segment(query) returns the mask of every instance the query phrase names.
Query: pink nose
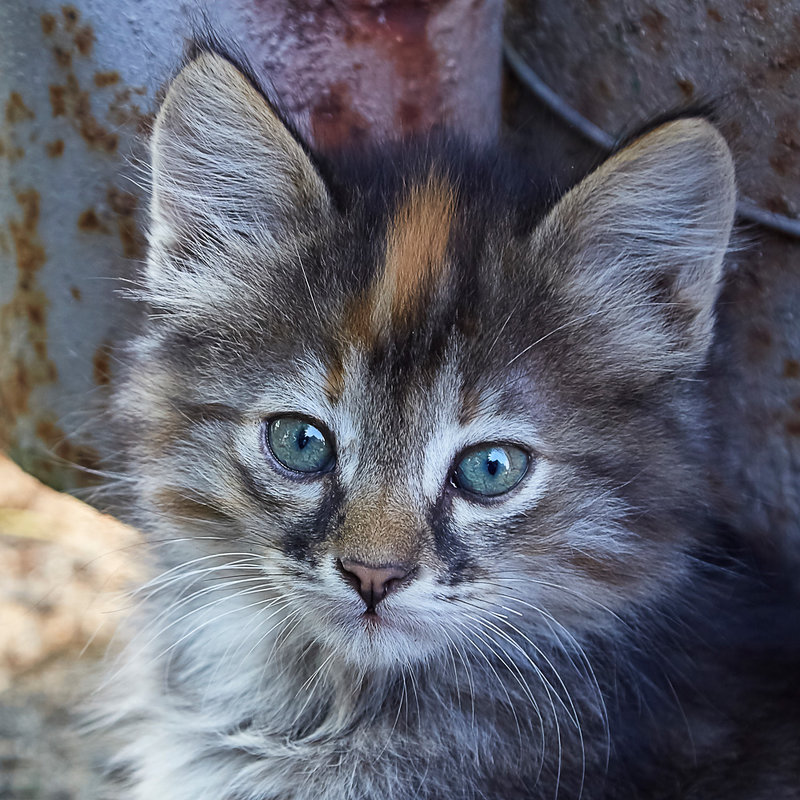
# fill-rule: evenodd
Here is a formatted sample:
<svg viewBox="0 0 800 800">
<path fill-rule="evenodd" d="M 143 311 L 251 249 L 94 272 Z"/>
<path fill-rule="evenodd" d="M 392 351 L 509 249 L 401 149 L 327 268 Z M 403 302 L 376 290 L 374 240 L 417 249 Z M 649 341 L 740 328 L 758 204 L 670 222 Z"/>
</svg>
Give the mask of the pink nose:
<svg viewBox="0 0 800 800">
<path fill-rule="evenodd" d="M 407 566 L 399 564 L 393 564 L 378 566 L 372 566 L 356 561 L 345 559 L 337 561 L 337 566 L 345 579 L 360 595 L 366 604 L 368 611 L 374 611 L 376 606 L 392 591 L 398 588 L 403 580 L 408 577 L 412 570 Z"/>
</svg>

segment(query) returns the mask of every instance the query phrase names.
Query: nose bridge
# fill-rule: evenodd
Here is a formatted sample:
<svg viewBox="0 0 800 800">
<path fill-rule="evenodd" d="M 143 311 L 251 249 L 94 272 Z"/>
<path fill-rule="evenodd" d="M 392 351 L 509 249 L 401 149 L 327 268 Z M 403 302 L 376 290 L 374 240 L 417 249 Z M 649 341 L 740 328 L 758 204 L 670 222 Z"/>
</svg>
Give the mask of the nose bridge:
<svg viewBox="0 0 800 800">
<path fill-rule="evenodd" d="M 403 565 L 410 569 L 418 562 L 422 545 L 422 528 L 420 514 L 412 508 L 410 499 L 391 495 L 370 493 L 353 500 L 347 508 L 337 542 L 340 557 L 376 567 L 391 565 Z"/>
</svg>

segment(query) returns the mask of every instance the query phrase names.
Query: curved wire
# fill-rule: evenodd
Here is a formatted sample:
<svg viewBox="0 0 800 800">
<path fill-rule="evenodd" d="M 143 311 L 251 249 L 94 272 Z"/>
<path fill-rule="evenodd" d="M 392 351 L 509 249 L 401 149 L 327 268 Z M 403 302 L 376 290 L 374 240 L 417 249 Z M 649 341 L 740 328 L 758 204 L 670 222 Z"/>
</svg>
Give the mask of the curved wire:
<svg viewBox="0 0 800 800">
<path fill-rule="evenodd" d="M 556 116 L 566 123 L 596 147 L 608 151 L 612 150 L 616 144 L 616 138 L 587 119 L 544 83 L 520 54 L 508 41 L 504 39 L 503 48 L 505 60 L 514 74 L 525 87 Z M 738 217 L 794 238 L 800 238 L 800 221 L 783 215 L 765 210 L 747 198 L 739 198 L 736 209 Z"/>
</svg>

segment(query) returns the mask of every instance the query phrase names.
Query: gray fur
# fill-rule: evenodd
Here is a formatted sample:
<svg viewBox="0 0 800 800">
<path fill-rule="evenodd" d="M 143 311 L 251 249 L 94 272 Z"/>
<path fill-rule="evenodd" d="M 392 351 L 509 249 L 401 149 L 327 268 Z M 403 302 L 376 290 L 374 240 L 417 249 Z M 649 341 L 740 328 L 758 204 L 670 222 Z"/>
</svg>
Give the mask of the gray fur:
<svg viewBox="0 0 800 800">
<path fill-rule="evenodd" d="M 131 347 L 127 375 L 114 404 L 134 491 L 131 514 L 152 540 L 156 577 L 139 591 L 131 644 L 111 673 L 103 723 L 122 740 L 117 764 L 128 772 L 127 800 L 341 800 L 633 796 L 632 783 L 606 784 L 621 717 L 606 702 L 645 691 L 631 654 L 651 651 L 653 609 L 672 608 L 691 586 L 692 548 L 704 536 L 699 520 L 707 510 L 705 404 L 697 377 L 710 343 L 717 290 L 733 217 L 735 192 L 732 160 L 720 135 L 702 119 L 681 120 L 662 126 L 618 154 L 563 197 L 531 231 L 518 234 L 502 216 L 471 232 L 481 207 L 442 159 L 436 173 L 452 183 L 456 207 L 448 264 L 420 288 L 421 318 L 376 333 L 356 323 L 377 282 L 397 198 L 386 197 L 383 222 L 359 227 L 359 204 L 337 209 L 319 171 L 257 91 L 224 58 L 206 54 L 189 64 L 172 84 L 154 128 L 150 257 L 141 293 L 154 313 Z M 331 479 L 301 481 L 278 473 L 262 449 L 261 420 L 292 411 L 321 420 L 335 434 L 339 461 Z M 454 457 L 470 444 L 517 440 L 534 454 L 528 477 L 502 500 L 482 505 L 457 494 L 447 481 Z M 333 566 L 343 552 L 380 561 L 401 552 L 416 558 L 417 578 L 381 604 L 382 625 L 369 627 L 360 619 L 364 604 Z M 475 280 L 481 288 L 481 313 L 465 325 L 456 242 L 474 234 Z M 698 748 L 713 740 L 710 726 L 698 725 Z"/>
</svg>

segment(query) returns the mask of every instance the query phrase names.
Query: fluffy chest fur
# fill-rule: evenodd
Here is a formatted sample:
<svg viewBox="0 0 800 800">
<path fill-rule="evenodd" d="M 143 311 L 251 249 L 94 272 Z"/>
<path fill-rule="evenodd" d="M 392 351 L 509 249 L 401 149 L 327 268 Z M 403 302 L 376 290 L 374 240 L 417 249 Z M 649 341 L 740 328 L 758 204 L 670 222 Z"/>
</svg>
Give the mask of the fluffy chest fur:
<svg viewBox="0 0 800 800">
<path fill-rule="evenodd" d="M 158 575 L 142 589 L 135 634 L 113 683 L 123 690 L 109 706 L 131 798 L 251 800 L 689 796 L 719 762 L 742 750 L 734 711 L 756 702 L 761 664 L 739 636 L 756 601 L 728 599 L 752 582 L 738 562 L 731 568 L 710 512 L 702 369 L 713 330 L 713 309 L 734 210 L 731 157 L 718 133 L 702 119 L 676 120 L 635 141 L 559 199 L 546 193 L 547 180 L 507 155 L 424 141 L 322 163 L 309 156 L 254 85 L 223 57 L 202 52 L 176 78 L 158 115 L 152 141 L 153 190 L 149 259 L 140 296 L 150 308 L 115 403 L 116 424 L 131 479 L 133 519 L 150 535 Z M 733 701 L 715 689 L 733 662 L 752 664 Z"/>
</svg>

